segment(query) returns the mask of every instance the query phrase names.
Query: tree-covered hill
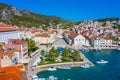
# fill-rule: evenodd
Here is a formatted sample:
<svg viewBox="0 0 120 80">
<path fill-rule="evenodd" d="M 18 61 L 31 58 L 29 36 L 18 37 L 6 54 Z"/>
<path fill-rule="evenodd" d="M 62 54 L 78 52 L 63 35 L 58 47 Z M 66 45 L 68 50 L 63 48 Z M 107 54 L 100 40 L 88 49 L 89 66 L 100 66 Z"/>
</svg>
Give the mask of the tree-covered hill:
<svg viewBox="0 0 120 80">
<path fill-rule="evenodd" d="M 40 14 L 37 14 L 33 12 L 26 10 L 20 10 L 10 5 L 0 3 L 0 22 L 2 22 L 14 25 L 26 27 L 41 27 L 39 26 L 46 28 L 52 25 L 54 27 L 56 27 L 56 25 L 61 24 L 63 25 L 61 26 L 70 27 L 73 23 L 75 23 L 67 20 L 66 20 L 59 18 L 61 17 L 52 16 L 48 16 Z"/>
</svg>

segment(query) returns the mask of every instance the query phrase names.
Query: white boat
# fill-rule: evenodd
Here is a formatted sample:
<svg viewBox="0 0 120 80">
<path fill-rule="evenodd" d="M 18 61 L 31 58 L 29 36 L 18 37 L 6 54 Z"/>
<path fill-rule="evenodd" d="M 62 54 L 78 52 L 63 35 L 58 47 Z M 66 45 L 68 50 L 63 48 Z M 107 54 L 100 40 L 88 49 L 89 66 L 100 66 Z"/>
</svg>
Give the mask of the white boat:
<svg viewBox="0 0 120 80">
<path fill-rule="evenodd" d="M 32 78 L 32 80 L 38 80 L 39 79 L 37 75 L 33 75 Z"/>
<path fill-rule="evenodd" d="M 52 66 L 47 69 L 47 70 L 51 71 L 55 71 L 57 69 Z"/>
<path fill-rule="evenodd" d="M 59 66 L 58 69 L 72 69 L 69 67 Z"/>
<path fill-rule="evenodd" d="M 85 68 L 89 68 L 90 66 L 90 65 L 86 63 L 86 64 L 81 65 L 80 67 Z"/>
<path fill-rule="evenodd" d="M 102 64 L 108 63 L 108 61 L 102 60 L 101 60 L 99 61 L 98 61 L 95 63 Z"/>
<path fill-rule="evenodd" d="M 115 49 L 119 51 L 120 51 L 120 47 L 119 47 L 117 48 Z"/>
<path fill-rule="evenodd" d="M 44 78 L 39 78 L 39 80 L 47 80 Z"/>
<path fill-rule="evenodd" d="M 49 76 L 49 79 L 47 80 L 58 80 L 58 78 L 53 76 Z"/>
</svg>

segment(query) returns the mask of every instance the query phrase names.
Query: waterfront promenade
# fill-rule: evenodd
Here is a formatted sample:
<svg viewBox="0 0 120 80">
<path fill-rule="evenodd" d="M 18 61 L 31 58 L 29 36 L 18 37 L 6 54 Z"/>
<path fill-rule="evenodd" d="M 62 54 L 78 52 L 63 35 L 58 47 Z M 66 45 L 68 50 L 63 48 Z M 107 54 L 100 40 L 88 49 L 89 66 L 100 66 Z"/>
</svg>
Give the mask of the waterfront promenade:
<svg viewBox="0 0 120 80">
<path fill-rule="evenodd" d="M 35 75 L 40 72 L 43 71 L 47 70 L 49 67 L 54 66 L 56 68 L 59 66 L 72 67 L 79 67 L 84 64 L 86 63 L 90 65 L 91 67 L 95 65 L 90 61 L 81 53 L 80 54 L 83 59 L 83 61 L 79 62 L 68 62 L 60 63 L 50 64 L 42 65 L 30 68 L 31 69 L 33 69 L 28 71 L 29 75 L 29 80 L 31 80 L 31 76 L 34 75 Z"/>
</svg>

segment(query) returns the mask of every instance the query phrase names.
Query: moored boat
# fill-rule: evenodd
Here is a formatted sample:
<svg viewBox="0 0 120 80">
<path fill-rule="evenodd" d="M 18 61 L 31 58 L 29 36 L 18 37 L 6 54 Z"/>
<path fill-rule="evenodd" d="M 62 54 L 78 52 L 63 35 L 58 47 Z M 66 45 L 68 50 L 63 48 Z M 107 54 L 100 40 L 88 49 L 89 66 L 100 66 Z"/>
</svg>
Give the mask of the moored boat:
<svg viewBox="0 0 120 80">
<path fill-rule="evenodd" d="M 47 69 L 47 70 L 51 71 L 55 71 L 56 69 L 56 68 L 52 66 Z"/>
<path fill-rule="evenodd" d="M 100 60 L 95 63 L 102 64 L 108 63 L 109 62 L 104 60 Z"/>
<path fill-rule="evenodd" d="M 33 75 L 32 78 L 32 80 L 38 80 L 39 79 L 37 75 Z"/>
<path fill-rule="evenodd" d="M 79 67 L 85 68 L 89 68 L 90 66 L 90 65 L 86 63 L 82 65 Z"/>
<path fill-rule="evenodd" d="M 120 47 L 118 47 L 114 50 L 120 51 Z"/>
<path fill-rule="evenodd" d="M 59 65 L 58 69 L 72 69 L 70 67 L 60 66 Z"/>
</svg>

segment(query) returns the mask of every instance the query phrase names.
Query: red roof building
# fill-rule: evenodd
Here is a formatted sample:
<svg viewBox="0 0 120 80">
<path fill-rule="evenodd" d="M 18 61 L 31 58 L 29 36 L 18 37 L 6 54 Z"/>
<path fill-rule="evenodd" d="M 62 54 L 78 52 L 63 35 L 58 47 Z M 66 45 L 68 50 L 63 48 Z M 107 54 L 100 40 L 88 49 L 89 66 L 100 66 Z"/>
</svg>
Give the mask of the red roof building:
<svg viewBox="0 0 120 80">
<path fill-rule="evenodd" d="M 1 68 L 0 69 L 0 80 L 28 80 L 27 77 L 27 75 L 23 65 L 15 65 L 17 66 L 12 66 Z"/>
<path fill-rule="evenodd" d="M 19 39 L 11 39 L 7 41 L 9 42 L 8 43 L 3 45 L 3 47 L 11 49 L 15 48 L 16 49 L 21 53 L 21 58 L 25 57 L 26 55 L 27 57 L 28 47 L 27 42 L 23 41 Z"/>
</svg>

